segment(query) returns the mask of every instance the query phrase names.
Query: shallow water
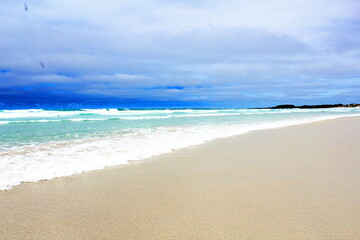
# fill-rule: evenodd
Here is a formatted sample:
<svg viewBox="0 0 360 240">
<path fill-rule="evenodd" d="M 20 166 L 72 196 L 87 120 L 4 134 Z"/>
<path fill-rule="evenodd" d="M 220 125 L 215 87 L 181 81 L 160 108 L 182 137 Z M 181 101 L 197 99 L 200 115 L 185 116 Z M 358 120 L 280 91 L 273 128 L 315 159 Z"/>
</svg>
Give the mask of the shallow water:
<svg viewBox="0 0 360 240">
<path fill-rule="evenodd" d="M 96 109 L 62 110 L 45 110 L 39 109 L 17 110 L 0 110 L 0 190 L 8 189 L 25 181 L 35 181 L 69 175 L 121 164 L 126 164 L 130 160 L 139 160 L 176 149 L 198 144 L 217 138 L 241 134 L 254 130 L 273 128 L 349 116 L 360 116 L 360 108 L 333 108 L 331 109 L 184 109 L 150 110 Z"/>
</svg>

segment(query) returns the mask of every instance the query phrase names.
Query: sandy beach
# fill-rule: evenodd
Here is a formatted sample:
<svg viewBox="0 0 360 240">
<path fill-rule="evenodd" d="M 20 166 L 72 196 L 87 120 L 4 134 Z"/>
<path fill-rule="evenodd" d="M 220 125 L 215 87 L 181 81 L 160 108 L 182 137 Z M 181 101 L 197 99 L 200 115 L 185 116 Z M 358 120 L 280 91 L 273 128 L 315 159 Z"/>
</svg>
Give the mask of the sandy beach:
<svg viewBox="0 0 360 240">
<path fill-rule="evenodd" d="M 243 135 L 215 140 L 202 145 L 189 147 L 143 161 L 72 176 L 34 183 L 25 183 L 11 190 L 0 192 L 0 239 L 9 240 L 35 240 L 84 239 L 88 240 L 151 239 L 224 239 L 289 240 L 293 239 L 350 240 L 360 239 L 360 118 L 345 118 L 302 125 L 251 132 Z"/>
</svg>

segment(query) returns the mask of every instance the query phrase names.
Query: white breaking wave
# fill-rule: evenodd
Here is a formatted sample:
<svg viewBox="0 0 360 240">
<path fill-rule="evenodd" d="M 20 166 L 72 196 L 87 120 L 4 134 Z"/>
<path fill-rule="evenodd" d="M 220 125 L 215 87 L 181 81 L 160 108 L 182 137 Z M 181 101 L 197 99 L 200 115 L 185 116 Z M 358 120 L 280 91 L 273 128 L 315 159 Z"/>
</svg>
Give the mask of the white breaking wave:
<svg viewBox="0 0 360 240">
<path fill-rule="evenodd" d="M 227 109 L 205 110 L 190 109 L 176 110 L 132 110 L 120 111 L 116 109 L 84 109 L 72 111 L 62 111 L 38 109 L 18 110 L 0 110 L 0 119 L 4 120 L 0 122 L 0 124 L 35 122 L 58 122 L 66 120 L 69 121 L 91 121 L 115 119 L 133 120 L 154 119 L 159 119 L 189 117 L 204 117 L 229 116 L 233 115 L 234 116 L 243 114 L 245 115 L 278 114 L 282 114 L 295 112 L 300 113 L 316 113 L 320 112 L 337 113 L 348 112 L 352 109 L 344 108 L 336 108 L 332 109 Z"/>
<path fill-rule="evenodd" d="M 50 119 L 30 120 L 6 121 L 0 121 L 0 124 L 4 124 L 19 123 L 42 123 L 59 122 L 70 121 L 74 122 L 91 121 L 100 121 L 109 120 L 113 118 L 104 118 L 106 119 L 100 118 L 75 118 L 73 119 Z"/>
<path fill-rule="evenodd" d="M 119 120 L 139 120 L 160 119 L 178 118 L 191 117 L 203 117 L 232 116 L 236 116 L 244 114 L 248 114 L 246 113 L 221 113 L 217 114 L 198 114 L 178 115 L 156 116 L 144 116 L 128 117 L 126 116 L 122 117 L 100 118 L 78 118 L 56 119 L 49 119 L 27 120 L 20 120 L 4 121 L 0 121 L 0 124 L 21 123 L 41 123 L 58 122 L 73 121 L 71 122 L 93 121 Z"/>
</svg>

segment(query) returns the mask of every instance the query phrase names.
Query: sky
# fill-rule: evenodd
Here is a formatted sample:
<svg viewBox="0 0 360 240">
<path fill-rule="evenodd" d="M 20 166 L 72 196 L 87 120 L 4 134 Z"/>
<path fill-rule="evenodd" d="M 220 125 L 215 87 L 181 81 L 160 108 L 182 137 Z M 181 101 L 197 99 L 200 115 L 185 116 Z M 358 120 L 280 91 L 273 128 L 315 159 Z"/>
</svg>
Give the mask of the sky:
<svg viewBox="0 0 360 240">
<path fill-rule="evenodd" d="M 360 0 L 221 0 L 109 0 L 95 1 L 75 0 L 71 1 L 57 0 L 0 0 L 0 109 L 27 108 L 133 107 L 265 107 L 284 104 L 360 103 Z"/>
</svg>

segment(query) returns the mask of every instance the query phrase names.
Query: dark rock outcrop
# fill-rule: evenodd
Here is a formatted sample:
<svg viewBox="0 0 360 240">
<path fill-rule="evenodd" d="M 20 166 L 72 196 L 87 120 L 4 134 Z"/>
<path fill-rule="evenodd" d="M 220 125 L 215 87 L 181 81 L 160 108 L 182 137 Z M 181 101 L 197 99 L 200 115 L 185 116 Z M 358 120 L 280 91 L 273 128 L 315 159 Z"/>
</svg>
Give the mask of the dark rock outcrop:
<svg viewBox="0 0 360 240">
<path fill-rule="evenodd" d="M 271 109 L 281 109 L 292 108 L 296 108 L 296 106 L 294 105 L 289 104 L 285 104 L 283 105 L 278 105 L 274 107 L 271 107 Z"/>
</svg>

